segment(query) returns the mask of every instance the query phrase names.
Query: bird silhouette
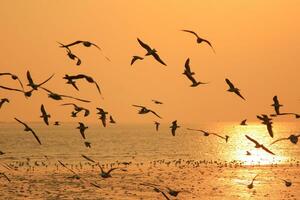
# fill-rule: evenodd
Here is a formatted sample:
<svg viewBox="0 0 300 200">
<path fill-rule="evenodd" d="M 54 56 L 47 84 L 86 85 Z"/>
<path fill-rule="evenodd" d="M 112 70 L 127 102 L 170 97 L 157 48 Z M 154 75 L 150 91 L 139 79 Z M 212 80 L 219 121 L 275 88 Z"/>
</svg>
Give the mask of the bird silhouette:
<svg viewBox="0 0 300 200">
<path fill-rule="evenodd" d="M 226 91 L 230 92 L 234 92 L 236 94 L 244 100 L 246 99 L 241 95 L 240 90 L 233 85 L 230 80 L 226 78 L 225 80 L 229 87 L 230 88 Z"/>
<path fill-rule="evenodd" d="M 190 59 L 188 58 L 185 63 L 185 69 L 183 73 L 192 83 L 193 84 L 189 86 L 194 87 L 195 87 L 201 84 L 208 84 L 203 82 L 197 81 L 196 80 L 193 76 L 195 73 L 191 71 L 189 63 L 190 63 Z"/>
<path fill-rule="evenodd" d="M 280 110 L 279 110 L 281 106 L 284 106 L 280 104 L 277 96 L 275 96 L 273 97 L 273 101 L 274 103 L 270 106 L 273 106 L 275 111 L 276 115 L 280 115 Z"/>
<path fill-rule="evenodd" d="M 248 120 L 246 119 L 244 120 L 239 124 L 242 126 L 246 126 L 247 125 L 246 121 Z"/>
<path fill-rule="evenodd" d="M 49 118 L 52 117 L 48 114 L 47 113 L 45 109 L 43 104 L 41 105 L 41 109 L 42 115 L 39 117 L 43 118 L 44 121 L 46 125 L 49 125 Z"/>
<path fill-rule="evenodd" d="M 147 56 L 151 55 L 160 63 L 166 66 L 166 65 L 162 60 L 157 53 L 158 52 L 154 49 L 153 49 L 149 46 L 143 42 L 138 38 L 137 39 L 139 43 L 147 52 L 145 56 Z"/>
<path fill-rule="evenodd" d="M 202 43 L 203 42 L 207 43 L 212 49 L 215 54 L 215 51 L 212 45 L 209 41 L 198 36 L 199 35 L 195 32 L 190 30 L 181 30 L 181 31 L 190 33 L 194 35 L 195 37 L 196 35 L 197 40 L 196 40 L 198 44 Z"/>
<path fill-rule="evenodd" d="M 152 99 L 151 101 L 156 104 L 163 104 L 163 102 L 156 100 Z"/>
<path fill-rule="evenodd" d="M 176 130 L 178 128 L 179 128 L 181 127 L 177 125 L 177 120 L 176 120 L 172 122 L 171 127 L 170 125 L 172 135 L 175 136 Z"/>
<path fill-rule="evenodd" d="M 85 131 L 88 127 L 89 126 L 85 126 L 82 122 L 78 122 L 79 126 L 76 128 L 79 129 L 80 133 L 84 140 L 85 139 L 86 139 L 85 135 Z"/>
<path fill-rule="evenodd" d="M 290 140 L 291 143 L 296 144 L 297 144 L 298 140 L 299 136 L 300 138 L 300 133 L 299 135 L 295 135 L 293 134 L 288 137 L 286 138 L 281 138 L 276 140 L 269 145 L 271 145 L 280 141 L 286 140 Z"/>
<path fill-rule="evenodd" d="M 109 121 L 110 119 L 109 123 L 115 124 L 116 122 L 110 114 Z"/>
<path fill-rule="evenodd" d="M 146 106 L 136 105 L 131 105 L 135 107 L 141 108 L 138 113 L 139 114 L 144 114 L 151 113 L 158 117 L 159 118 L 161 118 L 156 112 L 152 110 L 145 107 Z"/>
<path fill-rule="evenodd" d="M 34 129 L 32 129 L 25 123 L 16 118 L 14 118 L 14 119 L 25 126 L 25 127 L 24 131 L 27 132 L 31 132 L 37 141 L 40 145 L 42 144 L 40 140 L 36 134 L 33 130 Z"/>
<path fill-rule="evenodd" d="M 10 102 L 8 98 L 2 98 L 0 101 L 0 109 L 1 109 L 3 104 L 5 103 L 9 103 Z"/>
<path fill-rule="evenodd" d="M 100 108 L 96 108 L 98 111 L 98 113 L 96 114 L 100 115 L 99 119 L 101 120 L 104 127 L 106 127 L 106 121 L 107 117 L 105 116 L 109 113 L 103 110 L 105 109 Z"/>
<path fill-rule="evenodd" d="M 0 73 L 0 76 L 10 76 L 13 80 L 17 80 L 19 83 L 23 91 L 24 91 L 24 88 L 22 83 L 18 76 L 14 74 L 7 72 L 2 72 L 4 73 Z"/>
<path fill-rule="evenodd" d="M 160 130 L 159 129 L 160 123 L 156 121 L 154 121 L 156 131 Z"/>
<path fill-rule="evenodd" d="M 84 142 L 84 143 L 87 148 L 91 148 L 91 143 L 87 141 Z"/>
<path fill-rule="evenodd" d="M 273 139 L 274 135 L 272 127 L 273 121 L 272 123 L 272 118 L 269 118 L 267 115 L 263 114 L 261 116 L 257 115 L 257 118 L 261 120 L 263 122 L 261 123 L 267 126 L 267 128 L 268 132 L 271 137 L 272 137 Z"/>
<path fill-rule="evenodd" d="M 138 60 L 142 60 L 145 58 L 138 56 L 133 56 L 131 61 L 131 65 L 132 65 Z"/>
<path fill-rule="evenodd" d="M 258 174 L 252 179 L 251 183 L 247 186 L 250 190 L 251 189 L 255 186 L 253 184 L 255 180 L 259 174 Z"/>
<path fill-rule="evenodd" d="M 204 135 L 205 136 L 214 135 L 220 138 L 225 140 L 227 144 L 229 137 L 227 134 L 225 137 L 224 137 L 216 133 L 206 131 L 199 129 L 195 129 L 187 128 L 187 130 L 198 131 L 202 132 Z"/>
<path fill-rule="evenodd" d="M 261 148 L 265 151 L 270 154 L 275 155 L 273 152 L 268 149 L 263 145 L 258 143 L 258 142 L 247 135 L 244 136 L 255 144 L 255 148 Z"/>
</svg>

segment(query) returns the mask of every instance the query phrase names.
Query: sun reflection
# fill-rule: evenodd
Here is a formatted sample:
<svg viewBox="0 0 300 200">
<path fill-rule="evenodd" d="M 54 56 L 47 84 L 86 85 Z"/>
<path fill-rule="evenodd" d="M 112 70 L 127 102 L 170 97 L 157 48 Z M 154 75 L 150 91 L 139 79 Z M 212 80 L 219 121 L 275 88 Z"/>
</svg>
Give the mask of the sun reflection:
<svg viewBox="0 0 300 200">
<path fill-rule="evenodd" d="M 231 149 L 227 156 L 226 160 L 237 160 L 243 162 L 244 165 L 269 165 L 277 163 L 278 164 L 284 161 L 290 159 L 283 147 L 289 144 L 281 144 L 281 148 L 274 145 L 269 144 L 276 139 L 270 137 L 267 131 L 266 126 L 258 123 L 255 124 L 253 124 L 246 126 L 228 126 L 223 128 L 226 132 L 231 133 L 231 138 L 230 143 Z M 245 135 L 249 135 L 252 138 L 256 140 L 261 144 L 262 144 L 271 151 L 275 153 L 275 155 L 268 153 L 261 148 L 255 148 L 255 144 L 246 138 Z M 289 129 L 283 124 L 278 124 L 272 128 L 274 132 L 277 139 L 276 134 L 285 132 Z M 247 155 L 247 151 L 249 151 L 250 155 Z"/>
</svg>

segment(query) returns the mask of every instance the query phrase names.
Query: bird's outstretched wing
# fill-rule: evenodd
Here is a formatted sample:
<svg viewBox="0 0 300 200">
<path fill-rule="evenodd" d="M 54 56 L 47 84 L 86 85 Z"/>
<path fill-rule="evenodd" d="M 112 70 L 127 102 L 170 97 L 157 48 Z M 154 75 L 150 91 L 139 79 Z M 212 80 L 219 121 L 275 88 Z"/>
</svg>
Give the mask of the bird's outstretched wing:
<svg viewBox="0 0 300 200">
<path fill-rule="evenodd" d="M 274 136 L 272 128 L 272 124 L 270 123 L 267 124 L 267 129 L 270 136 L 273 138 Z"/>
<path fill-rule="evenodd" d="M 190 59 L 188 58 L 185 63 L 185 70 L 189 73 L 191 73 L 190 64 L 189 66 Z"/>
<path fill-rule="evenodd" d="M 27 124 L 16 118 L 14 118 L 15 120 L 22 124 L 27 128 L 28 127 L 29 128 Z"/>
<path fill-rule="evenodd" d="M 166 63 L 164 63 L 157 53 L 155 53 L 155 52 L 151 54 L 158 62 L 166 66 L 167 66 Z"/>
<path fill-rule="evenodd" d="M 68 48 L 68 47 L 76 45 L 81 43 L 84 41 L 78 40 L 74 42 L 69 44 L 60 46 L 61 47 L 63 47 Z"/>
<path fill-rule="evenodd" d="M 260 147 L 267 152 L 273 155 L 275 155 L 273 152 L 268 149 L 263 145 Z"/>
<path fill-rule="evenodd" d="M 132 60 L 131 61 L 131 65 L 133 65 L 136 60 L 141 60 L 145 59 L 139 56 L 133 56 Z"/>
<path fill-rule="evenodd" d="M 132 106 L 142 108 L 146 108 L 144 106 L 136 105 L 132 105 Z"/>
<path fill-rule="evenodd" d="M 260 144 L 255 140 L 249 136 L 247 135 L 244 136 L 255 144 L 255 145 L 260 146 Z"/>
<path fill-rule="evenodd" d="M 236 94 L 244 100 L 246 99 L 241 95 L 242 94 L 238 91 L 235 91 L 235 95 Z"/>
<path fill-rule="evenodd" d="M 81 156 L 87 160 L 91 162 L 95 163 L 97 162 L 87 156 L 83 154 Z"/>
<path fill-rule="evenodd" d="M 109 174 L 113 171 L 117 169 L 120 169 L 118 168 L 112 168 L 108 170 L 107 173 Z"/>
<path fill-rule="evenodd" d="M 42 145 L 41 141 L 40 140 L 34 131 L 30 128 L 30 133 L 31 131 L 33 135 L 39 144 Z"/>
<path fill-rule="evenodd" d="M 19 89 L 11 88 L 4 86 L 0 86 L 0 88 L 8 90 L 21 92 L 24 93 L 24 91 Z"/>
<path fill-rule="evenodd" d="M 225 80 L 227 84 L 228 84 L 230 88 L 234 89 L 235 87 L 230 80 L 226 78 Z"/>
<path fill-rule="evenodd" d="M 203 39 L 203 42 L 206 42 L 212 49 L 214 53 L 216 53 L 215 50 L 212 45 L 208 40 Z"/>
<path fill-rule="evenodd" d="M 38 84 L 38 87 L 42 86 L 44 84 L 50 80 L 50 78 L 51 80 L 54 75 L 53 73 L 49 78 L 42 82 L 43 83 Z"/>
<path fill-rule="evenodd" d="M 270 145 L 274 145 L 273 144 L 278 142 L 281 141 L 285 140 L 289 140 L 289 138 L 281 138 L 279 139 L 278 139 L 272 142 Z"/>
<path fill-rule="evenodd" d="M 138 41 L 141 46 L 148 51 L 152 51 L 151 50 L 150 46 L 149 46 L 141 41 L 138 37 L 137 39 Z"/>
<path fill-rule="evenodd" d="M 26 74 L 27 78 L 28 81 L 30 85 L 35 85 L 32 78 L 30 73 L 29 70 L 28 70 Z"/>
<path fill-rule="evenodd" d="M 198 34 L 193 31 L 189 30 L 182 29 L 184 30 L 180 30 L 182 31 L 190 33 L 194 35 L 198 38 L 199 38 Z"/>
<path fill-rule="evenodd" d="M 157 117 L 161 119 L 161 117 L 154 111 L 150 110 L 150 112 L 157 116 Z"/>
<path fill-rule="evenodd" d="M 94 82 L 99 93 L 102 99 L 103 99 L 103 98 L 99 85 L 98 86 L 97 82 Z"/>
</svg>

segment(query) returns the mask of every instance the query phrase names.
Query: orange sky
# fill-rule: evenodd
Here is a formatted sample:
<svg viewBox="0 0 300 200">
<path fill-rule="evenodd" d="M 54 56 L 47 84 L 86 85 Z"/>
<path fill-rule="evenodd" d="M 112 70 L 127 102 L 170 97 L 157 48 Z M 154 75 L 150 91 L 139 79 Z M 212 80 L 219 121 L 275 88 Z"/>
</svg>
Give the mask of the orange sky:
<svg viewBox="0 0 300 200">
<path fill-rule="evenodd" d="M 130 104 L 139 104 L 148 106 L 164 116 L 162 122 L 169 123 L 177 118 L 181 123 L 196 123 L 214 121 L 239 121 L 245 118 L 256 121 L 256 114 L 273 112 L 271 105 L 273 96 L 277 95 L 284 106 L 281 111 L 300 112 L 299 77 L 300 51 L 300 15 L 299 17 L 300 1 L 253 0 L 249 1 L 232 0 L 224 1 L 202 1 L 198 0 L 182 1 L 167 0 L 161 1 L 124 1 L 120 0 L 106 1 L 89 0 L 81 1 L 42 1 L 38 0 L 16 1 L 1 1 L 0 13 L 1 38 L 0 55 L 0 71 L 16 73 L 25 83 L 26 71 L 30 70 L 34 80 L 40 82 L 55 72 L 55 78 L 44 86 L 56 92 L 93 100 L 92 104 L 77 103 L 88 108 L 102 107 L 113 114 L 117 121 L 127 123 L 145 123 L 153 121 L 156 117 L 136 115 L 137 110 Z M 62 102 L 50 100 L 43 91 L 33 94 L 32 98 L 26 100 L 22 94 L 0 90 L 0 97 L 7 97 L 12 101 L 1 108 L 0 121 L 10 121 L 17 116 L 22 120 L 39 121 L 40 105 L 42 102 L 54 120 L 68 121 L 73 119 L 69 118 L 71 108 L 59 106 Z M 111 62 L 106 61 L 96 48 L 73 47 L 74 53 L 83 59 L 83 63 L 78 68 L 74 62 L 67 58 L 64 50 L 59 48 L 56 42 L 70 43 L 76 40 L 89 40 L 99 45 L 105 54 L 111 58 Z M 81 81 L 78 84 L 80 92 L 65 84 L 62 78 L 65 74 L 72 74 L 87 73 L 100 83 L 105 99 L 101 100 L 94 86 Z M 145 52 L 136 41 L 137 36 L 156 49 L 168 66 L 164 67 L 151 58 L 136 63 L 132 68 L 130 62 L 132 54 L 144 56 Z M 184 62 L 189 56 L 192 70 L 196 72 L 195 78 L 211 84 L 189 88 L 190 82 L 182 75 Z M 178 30 L 189 29 L 196 31 L 201 36 L 210 40 L 215 47 L 216 54 L 205 44 L 198 45 L 192 35 Z M 228 93 L 224 78 L 229 78 L 241 91 L 248 101 L 242 100 L 233 94 Z M 19 87 L 17 83 L 6 77 L 0 77 L 1 86 Z M 160 106 L 152 104 L 151 99 L 162 100 L 165 104 Z M 94 110 L 92 115 L 85 121 L 97 121 Z M 288 120 L 293 117 L 286 117 L 281 120 Z"/>
</svg>

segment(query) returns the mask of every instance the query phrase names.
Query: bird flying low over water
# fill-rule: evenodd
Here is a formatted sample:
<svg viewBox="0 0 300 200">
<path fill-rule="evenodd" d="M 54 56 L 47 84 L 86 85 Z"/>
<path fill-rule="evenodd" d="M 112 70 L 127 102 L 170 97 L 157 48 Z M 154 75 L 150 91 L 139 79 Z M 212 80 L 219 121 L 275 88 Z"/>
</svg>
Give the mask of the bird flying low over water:
<svg viewBox="0 0 300 200">
<path fill-rule="evenodd" d="M 209 41 L 198 36 L 198 34 L 193 31 L 189 30 L 181 30 L 181 31 L 190 33 L 194 35 L 194 37 L 195 35 L 197 39 L 197 43 L 199 44 L 203 42 L 207 43 L 212 49 L 215 54 L 215 51 L 212 45 Z"/>
<path fill-rule="evenodd" d="M 49 125 L 49 121 L 50 115 L 48 114 L 47 113 L 45 109 L 43 104 L 41 105 L 41 109 L 42 115 L 39 117 L 43 118 L 44 121 L 46 125 Z"/>
<path fill-rule="evenodd" d="M 252 179 L 251 183 L 247 186 L 250 190 L 251 189 L 255 186 L 253 184 L 255 180 L 259 174 L 258 174 Z"/>
<path fill-rule="evenodd" d="M 147 52 L 145 56 L 147 56 L 151 55 L 160 63 L 166 66 L 166 65 L 162 60 L 157 53 L 157 51 L 156 50 L 151 48 L 151 47 L 144 43 L 138 38 L 137 39 L 139 43 Z"/>
<path fill-rule="evenodd" d="M 246 121 L 248 120 L 246 119 L 244 120 L 239 124 L 242 126 L 246 126 L 247 125 Z"/>
<path fill-rule="evenodd" d="M 160 123 L 156 121 L 154 121 L 156 131 L 160 130 L 159 129 Z"/>
<path fill-rule="evenodd" d="M 26 85 L 29 86 L 33 89 L 35 90 L 39 89 L 37 88 L 41 86 L 50 80 L 54 75 L 54 74 L 52 75 L 47 79 L 41 83 L 37 84 L 34 83 L 30 73 L 31 72 L 27 71 L 27 78 L 29 83 Z"/>
<path fill-rule="evenodd" d="M 280 141 L 286 140 L 290 140 L 291 143 L 296 144 L 297 144 L 298 140 L 299 136 L 300 138 L 300 133 L 299 135 L 295 135 L 293 134 L 288 137 L 286 138 L 281 138 L 276 140 L 269 145 L 271 145 Z"/>
<path fill-rule="evenodd" d="M 101 120 L 104 127 L 106 127 L 106 121 L 107 117 L 105 116 L 109 113 L 103 110 L 105 109 L 100 108 L 96 108 L 98 111 L 98 113 L 96 114 L 100 115 L 99 119 Z"/>
<path fill-rule="evenodd" d="M 139 114 L 146 114 L 150 112 L 159 118 L 161 118 L 157 113 L 152 110 L 145 107 L 146 106 L 135 105 L 131 105 L 135 107 L 141 108 L 138 113 Z"/>
<path fill-rule="evenodd" d="M 194 87 L 195 87 L 199 85 L 200 84 L 208 84 L 203 82 L 197 81 L 196 81 L 194 77 L 191 75 L 195 74 L 195 73 L 191 71 L 189 63 L 190 61 L 190 59 L 188 58 L 185 63 L 185 69 L 183 73 L 192 83 L 193 84 L 189 86 Z"/>
<path fill-rule="evenodd" d="M 138 56 L 133 56 L 131 61 L 131 65 L 132 65 L 138 60 L 142 60 L 145 58 Z"/>
<path fill-rule="evenodd" d="M 3 104 L 5 103 L 9 103 L 10 102 L 8 98 L 2 98 L 0 101 L 0 109 L 1 109 Z"/>
<path fill-rule="evenodd" d="M 273 101 L 274 103 L 270 106 L 273 106 L 275 111 L 276 115 L 280 115 L 280 110 L 279 110 L 281 106 L 284 106 L 280 104 L 277 96 L 275 96 L 273 97 Z"/>
<path fill-rule="evenodd" d="M 263 145 L 258 143 L 258 142 L 247 135 L 245 135 L 246 138 L 255 144 L 255 148 L 261 148 L 265 151 L 270 154 L 275 155 L 273 152 L 268 149 Z"/>
<path fill-rule="evenodd" d="M 83 107 L 81 107 L 73 103 L 65 103 L 60 105 L 64 106 L 71 105 L 74 107 L 74 115 L 76 116 L 79 112 L 84 111 L 84 117 L 87 117 L 90 113 L 91 112 L 87 109 Z"/>
<path fill-rule="evenodd" d="M 25 127 L 24 131 L 27 132 L 31 132 L 39 144 L 41 145 L 41 141 L 40 140 L 34 131 L 25 123 L 16 118 L 14 118 L 14 119 L 25 126 Z"/>
<path fill-rule="evenodd" d="M 91 101 L 87 100 L 81 99 L 66 95 L 62 95 L 62 94 L 55 93 L 51 91 L 50 90 L 43 87 L 40 87 L 47 92 L 48 92 L 48 97 L 53 99 L 56 100 L 62 100 L 64 96 L 66 98 L 71 98 L 76 100 L 88 103 Z"/>
<path fill-rule="evenodd" d="M 76 128 L 79 129 L 80 133 L 84 140 L 85 139 L 86 139 L 85 135 L 85 131 L 88 127 L 89 126 L 85 126 L 82 122 L 78 122 L 79 126 Z"/>
<path fill-rule="evenodd" d="M 5 73 L 0 73 L 0 76 L 12 76 L 10 77 L 14 80 L 18 80 L 19 83 L 23 91 L 24 91 L 24 89 L 23 85 L 21 81 L 18 77 L 17 75 L 7 72 L 3 72 Z"/>
<path fill-rule="evenodd" d="M 227 144 L 229 137 L 227 134 L 225 137 L 224 137 L 216 133 L 204 131 L 205 130 L 195 129 L 187 128 L 187 130 L 197 131 L 201 131 L 200 132 L 204 133 L 204 136 L 208 136 L 211 135 L 209 134 L 214 135 L 225 140 Z"/>
<path fill-rule="evenodd" d="M 178 128 L 179 128 L 181 127 L 177 125 L 177 120 L 176 120 L 172 122 L 171 127 L 170 125 L 172 135 L 175 136 L 176 130 Z"/>
<path fill-rule="evenodd" d="M 99 164 L 98 165 L 100 169 L 101 170 L 100 175 L 102 178 L 108 178 L 112 177 L 110 173 L 115 170 L 119 169 L 122 170 L 121 168 L 112 168 L 107 171 L 107 172 L 103 170 L 102 166 Z M 124 169 L 123 171 L 125 171 Z"/>
<path fill-rule="evenodd" d="M 233 85 L 230 80 L 226 78 L 225 80 L 229 87 L 230 88 L 226 91 L 230 92 L 234 92 L 236 94 L 244 100 L 246 99 L 241 95 L 240 90 Z"/>
<path fill-rule="evenodd" d="M 261 120 L 263 125 L 264 123 L 267 127 L 268 132 L 271 137 L 273 138 L 274 134 L 273 135 L 272 123 L 273 125 L 272 118 L 269 118 L 267 115 L 263 114 L 261 116 L 257 115 L 257 118 Z"/>
</svg>

